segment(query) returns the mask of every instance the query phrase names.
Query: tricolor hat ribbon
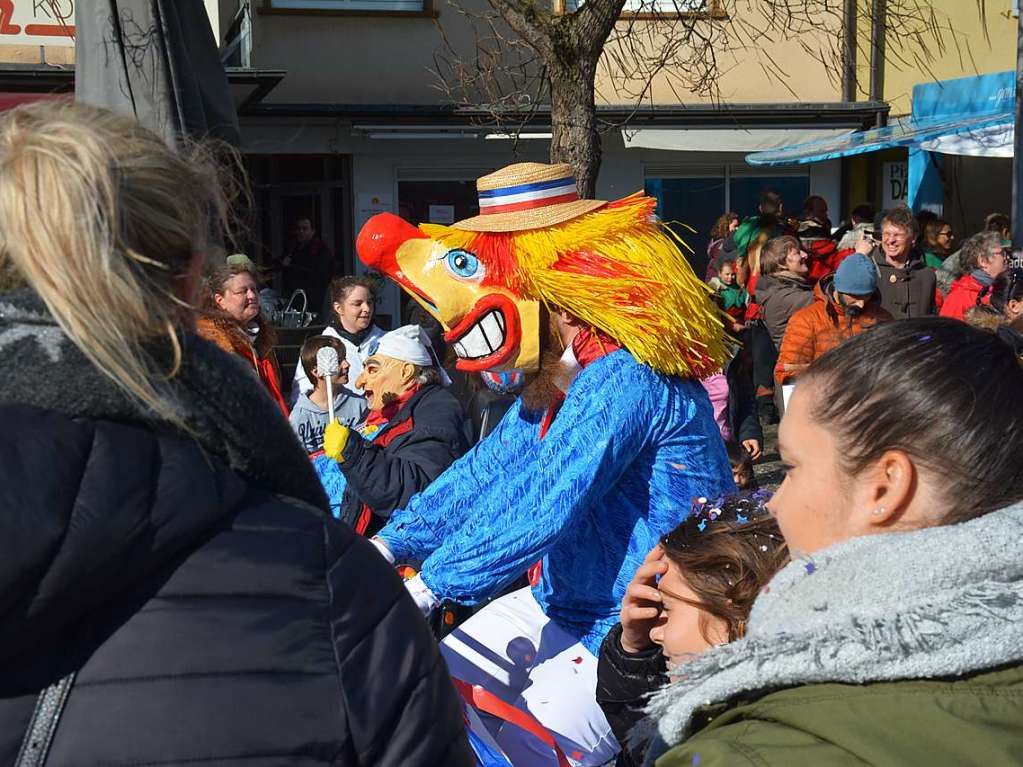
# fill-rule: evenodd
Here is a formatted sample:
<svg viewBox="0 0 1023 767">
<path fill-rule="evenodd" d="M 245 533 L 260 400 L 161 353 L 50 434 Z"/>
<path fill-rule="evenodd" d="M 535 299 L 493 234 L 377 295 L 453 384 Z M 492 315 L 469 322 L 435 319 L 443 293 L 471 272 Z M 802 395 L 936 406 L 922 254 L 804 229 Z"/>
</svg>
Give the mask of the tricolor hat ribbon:
<svg viewBox="0 0 1023 767">
<path fill-rule="evenodd" d="M 571 175 L 564 178 L 518 185 L 478 192 L 480 215 L 489 215 L 527 210 L 579 200 L 575 179 Z"/>
</svg>

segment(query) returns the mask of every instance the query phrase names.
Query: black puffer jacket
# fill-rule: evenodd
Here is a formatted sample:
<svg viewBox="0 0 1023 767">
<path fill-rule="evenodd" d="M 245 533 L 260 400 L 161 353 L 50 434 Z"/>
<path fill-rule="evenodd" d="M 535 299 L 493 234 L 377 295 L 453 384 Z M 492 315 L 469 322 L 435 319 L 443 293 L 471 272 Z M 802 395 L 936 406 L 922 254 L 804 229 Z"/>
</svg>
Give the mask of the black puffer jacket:
<svg viewBox="0 0 1023 767">
<path fill-rule="evenodd" d="M 431 383 L 417 390 L 371 441 L 362 438 L 355 432 L 351 433 L 342 455 L 341 469 L 348 482 L 341 505 L 341 518 L 355 527 L 366 507 L 373 514 L 365 533 L 371 535 L 380 529 L 395 509 L 403 508 L 414 495 L 422 491 L 472 446 L 472 427 L 460 403 L 446 389 Z"/>
<path fill-rule="evenodd" d="M 62 334 L 32 295 L 0 294 L 0 424 L 0 541 L 0 765 L 14 762 L 39 690 L 72 671 L 78 671 L 47 765 L 65 765 L 471 765 L 458 702 L 433 639 L 398 578 L 369 544 L 327 516 L 321 490 L 289 427 L 248 370 L 205 342 L 187 337 L 185 363 L 173 386 L 193 435 L 185 436 L 139 412 Z"/>
<path fill-rule="evenodd" d="M 618 762 L 623 767 L 638 767 L 644 763 L 646 742 L 630 733 L 645 716 L 643 710 L 648 695 L 668 682 L 665 660 L 661 648 L 657 646 L 638 654 L 628 654 L 621 646 L 622 625 L 618 623 L 606 636 L 601 646 L 598 661 L 596 698 L 612 730 L 623 749 Z"/>
</svg>

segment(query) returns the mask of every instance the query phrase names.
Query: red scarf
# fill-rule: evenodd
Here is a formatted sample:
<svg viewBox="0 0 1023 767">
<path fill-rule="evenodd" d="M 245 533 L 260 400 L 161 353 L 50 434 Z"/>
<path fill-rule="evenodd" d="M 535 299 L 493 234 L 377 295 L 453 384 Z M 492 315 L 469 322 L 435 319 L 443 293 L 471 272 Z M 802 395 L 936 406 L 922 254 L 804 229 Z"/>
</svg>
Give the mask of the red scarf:
<svg viewBox="0 0 1023 767">
<path fill-rule="evenodd" d="M 580 367 L 584 369 L 594 361 L 622 348 L 618 343 L 605 333 L 597 330 L 584 329 L 579 332 L 572 342 L 573 353 Z M 541 423 L 539 438 L 542 440 L 546 435 L 564 399 L 563 393 L 557 404 L 549 408 L 545 413 Z"/>
<path fill-rule="evenodd" d="M 420 388 L 420 384 L 416 383 L 408 390 L 399 396 L 394 400 L 388 403 L 380 410 L 370 410 L 365 420 L 366 426 L 378 426 L 381 428 L 392 419 Z"/>
<path fill-rule="evenodd" d="M 622 348 L 618 343 L 605 333 L 595 330 L 582 330 L 576 336 L 572 343 L 573 352 L 581 367 L 584 368 L 594 361 Z"/>
</svg>

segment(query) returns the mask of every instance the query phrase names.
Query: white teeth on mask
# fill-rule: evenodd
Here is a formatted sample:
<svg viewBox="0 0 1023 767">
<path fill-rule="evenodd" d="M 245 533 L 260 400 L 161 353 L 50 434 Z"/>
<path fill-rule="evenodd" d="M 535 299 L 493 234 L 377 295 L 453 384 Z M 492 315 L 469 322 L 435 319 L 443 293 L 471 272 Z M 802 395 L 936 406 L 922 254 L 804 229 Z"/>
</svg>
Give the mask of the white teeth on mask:
<svg viewBox="0 0 1023 767">
<path fill-rule="evenodd" d="M 503 346 L 505 339 L 505 321 L 501 312 L 496 310 L 487 314 L 479 321 L 453 345 L 457 355 L 464 359 L 477 359 L 489 356 L 495 353 Z"/>
</svg>

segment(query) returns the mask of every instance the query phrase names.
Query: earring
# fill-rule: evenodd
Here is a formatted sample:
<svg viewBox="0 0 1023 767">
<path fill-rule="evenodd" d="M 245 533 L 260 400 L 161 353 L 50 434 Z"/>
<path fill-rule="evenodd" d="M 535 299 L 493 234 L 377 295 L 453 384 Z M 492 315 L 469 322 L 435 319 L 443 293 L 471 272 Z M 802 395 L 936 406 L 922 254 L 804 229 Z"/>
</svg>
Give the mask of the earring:
<svg viewBox="0 0 1023 767">
<path fill-rule="evenodd" d="M 880 516 L 884 514 L 885 512 L 885 508 L 883 507 L 877 507 L 879 508 L 875 508 L 872 512 L 872 515 L 876 516 Z"/>
</svg>

